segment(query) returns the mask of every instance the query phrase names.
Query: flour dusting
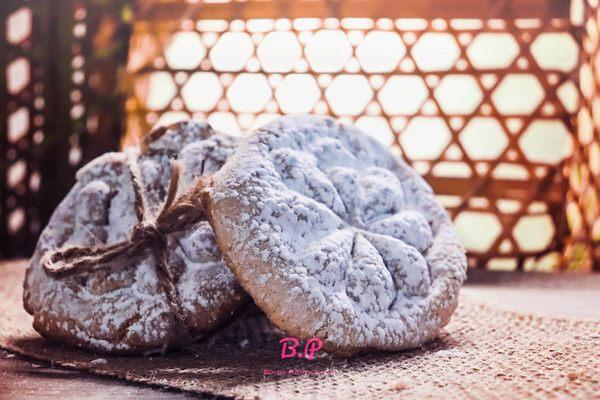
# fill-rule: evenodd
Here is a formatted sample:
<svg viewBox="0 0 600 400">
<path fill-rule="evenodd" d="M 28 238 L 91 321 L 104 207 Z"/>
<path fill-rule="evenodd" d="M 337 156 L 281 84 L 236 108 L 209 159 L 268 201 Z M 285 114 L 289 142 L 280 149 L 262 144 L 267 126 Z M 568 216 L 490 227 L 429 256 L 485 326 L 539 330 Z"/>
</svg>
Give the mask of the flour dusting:
<svg viewBox="0 0 600 400">
<path fill-rule="evenodd" d="M 199 176 L 216 172 L 233 152 L 237 144 L 237 138 L 215 132 L 206 123 L 187 122 L 168 127 L 161 136 L 146 142 L 142 150 L 132 148 L 120 153 L 108 153 L 92 161 L 78 172 L 76 184 L 57 209 L 42 234 L 27 272 L 24 305 L 34 317 L 34 326 L 41 334 L 97 350 L 111 352 L 133 352 L 160 351 L 178 344 L 184 336 L 173 317 L 173 313 L 156 275 L 156 260 L 149 250 L 142 252 L 135 260 L 115 260 L 113 268 L 60 279 L 48 277 L 41 268 L 40 259 L 47 251 L 72 246 L 102 246 L 126 239 L 137 222 L 131 176 L 126 165 L 128 159 L 135 160 L 140 171 L 146 197 L 146 212 L 151 215 L 158 211 L 164 200 L 170 176 L 170 160 L 177 157 L 183 166 L 179 194 L 190 187 Z M 193 333 L 198 334 L 218 326 L 245 302 L 245 296 L 221 257 L 212 230 L 206 221 L 201 221 L 183 231 L 167 235 L 167 261 L 178 273 L 176 287 L 184 314 Z"/>
<path fill-rule="evenodd" d="M 446 322 L 456 305 L 458 289 L 465 276 L 466 262 L 463 250 L 446 213 L 436 200 L 427 184 L 403 162 L 374 140 L 352 127 L 338 124 L 333 119 L 308 116 L 286 116 L 259 129 L 244 139 L 236 153 L 214 177 L 208 203 L 217 237 L 228 240 L 221 245 L 232 261 L 230 266 L 244 287 L 275 324 L 285 332 L 303 337 L 320 336 L 330 350 L 348 354 L 366 348 L 397 349 L 412 347 L 431 339 Z"/>
</svg>

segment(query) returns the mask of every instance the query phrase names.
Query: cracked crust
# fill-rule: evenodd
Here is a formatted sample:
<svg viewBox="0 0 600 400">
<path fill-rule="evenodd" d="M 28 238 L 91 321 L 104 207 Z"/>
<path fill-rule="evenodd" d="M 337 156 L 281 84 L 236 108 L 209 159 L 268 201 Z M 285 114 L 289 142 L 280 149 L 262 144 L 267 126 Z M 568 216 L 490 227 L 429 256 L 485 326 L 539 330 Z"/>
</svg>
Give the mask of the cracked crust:
<svg viewBox="0 0 600 400">
<path fill-rule="evenodd" d="M 97 351 L 124 354 L 161 351 L 181 344 L 185 337 L 173 315 L 155 272 L 155 260 L 148 250 L 132 261 L 134 266 L 121 266 L 96 272 L 59 279 L 47 276 L 40 265 L 40 258 L 51 249 L 77 245 L 84 246 L 110 244 L 127 238 L 136 222 L 131 177 L 126 165 L 126 153 L 108 153 L 92 161 L 78 172 L 76 184 L 55 211 L 40 238 L 27 270 L 24 286 L 24 307 L 34 317 L 33 328 L 46 337 Z M 199 336 L 214 329 L 226 321 L 247 301 L 247 297 L 225 264 L 219 253 L 211 226 L 204 219 L 183 231 L 168 235 L 167 254 L 169 264 L 177 270 L 179 277 L 176 286 L 184 314 L 194 336 Z M 185 122 L 156 130 L 147 136 L 139 152 L 135 153 L 147 196 L 146 208 L 153 214 L 158 210 L 165 196 L 170 174 L 169 159 L 177 157 L 184 166 L 179 189 L 180 193 L 198 177 L 218 170 L 237 145 L 237 140 L 230 136 L 214 132 L 209 125 L 195 122 Z"/>
<path fill-rule="evenodd" d="M 277 327 L 288 334 L 305 340 L 312 337 L 323 338 L 325 350 L 342 355 L 351 355 L 367 349 L 398 350 L 413 348 L 433 339 L 450 318 L 457 304 L 458 292 L 466 273 L 466 257 L 446 212 L 436 200 L 429 186 L 411 169 L 374 140 L 353 127 L 342 125 L 329 118 L 309 116 L 289 116 L 281 118 L 246 137 L 222 169 L 210 177 L 203 201 L 225 260 L 243 287 Z"/>
</svg>

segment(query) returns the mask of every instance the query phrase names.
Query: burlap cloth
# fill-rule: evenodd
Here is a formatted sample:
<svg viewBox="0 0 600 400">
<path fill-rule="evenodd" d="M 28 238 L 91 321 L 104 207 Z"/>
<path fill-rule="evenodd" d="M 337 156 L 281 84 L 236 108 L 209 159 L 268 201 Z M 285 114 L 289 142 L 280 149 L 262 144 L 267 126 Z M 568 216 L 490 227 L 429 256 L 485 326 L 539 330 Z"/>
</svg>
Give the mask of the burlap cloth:
<svg viewBox="0 0 600 400">
<path fill-rule="evenodd" d="M 257 312 L 233 324 L 210 340 L 194 348 L 151 357 L 108 357 L 74 349 L 45 341 L 31 327 L 31 317 L 23 310 L 21 302 L 23 263 L 0 265 L 0 347 L 56 365 L 83 370 L 98 374 L 201 394 L 209 394 L 245 398 L 397 398 L 410 399 L 439 398 L 449 399 L 574 398 L 591 399 L 600 397 L 600 320 L 538 317 L 503 311 L 484 305 L 464 296 L 456 313 L 437 341 L 414 351 L 399 353 L 379 353 L 347 360 L 322 355 L 315 360 L 279 359 L 279 334 Z"/>
</svg>

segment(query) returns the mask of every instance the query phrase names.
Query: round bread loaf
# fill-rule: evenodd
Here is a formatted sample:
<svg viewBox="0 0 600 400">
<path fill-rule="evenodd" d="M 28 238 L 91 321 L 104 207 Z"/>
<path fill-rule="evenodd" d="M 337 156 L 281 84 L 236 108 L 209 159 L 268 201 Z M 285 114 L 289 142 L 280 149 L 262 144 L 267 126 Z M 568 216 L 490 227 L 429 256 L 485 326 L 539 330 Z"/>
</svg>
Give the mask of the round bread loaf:
<svg viewBox="0 0 600 400">
<path fill-rule="evenodd" d="M 163 205 L 171 177 L 170 161 L 177 158 L 182 166 L 178 190 L 181 194 L 201 176 L 218 170 L 238 145 L 236 137 L 214 132 L 209 125 L 195 122 L 185 122 L 152 131 L 143 141 L 140 149 L 131 149 L 126 152 L 108 153 L 92 161 L 78 172 L 76 184 L 55 211 L 41 236 L 27 270 L 24 292 L 24 307 L 34 318 L 33 327 L 45 337 L 98 351 L 125 354 L 161 351 L 213 330 L 226 321 L 247 301 L 247 297 L 224 262 L 216 244 L 212 229 L 206 220 L 201 218 L 183 230 L 166 235 L 164 239 L 164 258 L 176 276 L 174 284 L 180 314 L 176 313 L 157 277 L 157 254 L 149 247 L 129 259 L 115 261 L 109 267 L 62 277 L 48 276 L 42 265 L 43 258 L 50 252 L 75 246 L 102 247 L 126 240 L 131 237 L 133 228 L 140 222 L 134 209 L 135 197 L 131 168 L 137 168 L 143 194 L 143 204 L 148 215 L 155 215 Z M 174 315 L 182 315 L 183 327 Z"/>
<path fill-rule="evenodd" d="M 207 178 L 203 202 L 224 258 L 242 286 L 275 325 L 287 334 L 306 340 L 316 336 L 323 340 L 325 350 L 342 355 L 351 355 L 366 349 L 399 350 L 413 348 L 433 339 L 450 318 L 457 304 L 459 288 L 466 276 L 466 260 L 464 250 L 445 210 L 436 200 L 429 186 L 405 163 L 369 136 L 355 128 L 340 124 L 329 118 L 310 116 L 285 116 L 259 129 L 243 139 L 236 152 L 218 172 Z"/>
</svg>

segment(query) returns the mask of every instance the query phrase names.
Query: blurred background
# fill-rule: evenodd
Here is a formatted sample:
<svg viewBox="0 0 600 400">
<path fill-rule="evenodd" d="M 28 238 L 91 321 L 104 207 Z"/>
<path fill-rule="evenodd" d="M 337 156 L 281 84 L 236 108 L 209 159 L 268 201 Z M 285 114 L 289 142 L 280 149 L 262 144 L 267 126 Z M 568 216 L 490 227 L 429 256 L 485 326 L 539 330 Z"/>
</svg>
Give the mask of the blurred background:
<svg viewBox="0 0 600 400">
<path fill-rule="evenodd" d="M 599 0 L 398 0 L 394 1 L 338 0 L 4 0 L 0 5 L 0 69 L 0 258 L 28 256 L 52 211 L 73 183 L 75 170 L 98 155 L 134 143 L 153 126 L 189 118 L 207 120 L 215 128 L 239 136 L 281 114 L 306 113 L 330 115 L 355 124 L 402 156 L 430 183 L 450 213 L 469 253 L 472 268 L 528 271 L 600 271 L 600 99 Z"/>
</svg>

